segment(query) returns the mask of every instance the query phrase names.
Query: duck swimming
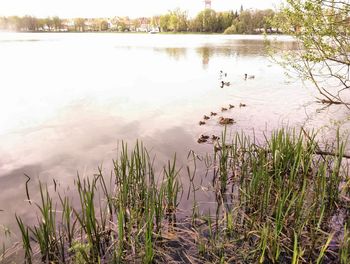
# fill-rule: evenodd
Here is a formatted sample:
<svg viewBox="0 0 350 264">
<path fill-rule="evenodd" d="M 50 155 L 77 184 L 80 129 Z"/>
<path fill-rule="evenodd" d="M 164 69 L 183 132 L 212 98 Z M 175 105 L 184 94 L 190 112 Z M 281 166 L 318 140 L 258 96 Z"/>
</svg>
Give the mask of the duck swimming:
<svg viewBox="0 0 350 264">
<path fill-rule="evenodd" d="M 221 83 L 220 87 L 223 88 L 225 86 L 229 86 L 232 84 L 229 82 L 221 81 Z"/>
<path fill-rule="evenodd" d="M 207 123 L 203 121 L 199 121 L 199 125 L 201 126 L 206 124 Z"/>
<path fill-rule="evenodd" d="M 251 75 L 247 76 L 249 75 L 245 73 L 244 76 L 244 80 L 250 79 L 254 79 L 255 77 L 255 75 Z"/>
<path fill-rule="evenodd" d="M 240 103 L 239 107 L 246 107 L 246 104 L 242 103 Z"/>
<path fill-rule="evenodd" d="M 209 116 L 205 115 L 204 114 L 204 118 L 203 116 L 204 120 L 209 120 L 211 118 Z"/>
<path fill-rule="evenodd" d="M 230 104 L 229 105 L 229 109 L 231 109 L 235 107 L 234 105 Z"/>
<path fill-rule="evenodd" d="M 212 135 L 211 139 L 214 140 L 219 140 L 220 138 L 220 137 L 213 135 Z"/>
<path fill-rule="evenodd" d="M 200 137 L 201 138 L 207 140 L 209 139 L 209 136 L 205 135 L 202 134 Z"/>
<path fill-rule="evenodd" d="M 206 143 L 207 141 L 207 140 L 200 138 L 196 141 L 200 144 L 202 143 Z"/>
<path fill-rule="evenodd" d="M 220 117 L 219 122 L 219 124 L 224 125 L 232 124 L 234 123 L 234 119 L 232 118 L 228 118 Z"/>
<path fill-rule="evenodd" d="M 218 114 L 215 112 L 211 112 L 210 115 L 212 116 L 216 116 Z"/>
<path fill-rule="evenodd" d="M 197 141 L 199 143 L 203 143 L 207 142 L 207 141 L 209 138 L 209 136 L 205 135 L 201 135 Z"/>
<path fill-rule="evenodd" d="M 224 107 L 221 108 L 222 113 L 223 111 L 227 111 L 228 109 Z"/>
</svg>

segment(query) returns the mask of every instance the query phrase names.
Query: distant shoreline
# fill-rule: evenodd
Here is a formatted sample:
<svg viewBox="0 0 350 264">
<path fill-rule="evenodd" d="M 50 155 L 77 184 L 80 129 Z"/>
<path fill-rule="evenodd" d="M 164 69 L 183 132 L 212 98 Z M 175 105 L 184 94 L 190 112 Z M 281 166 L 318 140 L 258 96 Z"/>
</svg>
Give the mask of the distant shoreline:
<svg viewBox="0 0 350 264">
<path fill-rule="evenodd" d="M 251 34 L 245 33 L 239 33 L 229 34 L 213 32 L 159 32 L 155 33 L 145 32 L 134 32 L 126 31 L 128 32 L 108 31 L 83 31 L 85 32 L 79 31 L 0 31 L 0 33 L 21 33 L 28 34 L 32 33 L 53 34 L 70 34 L 74 33 L 83 34 L 89 33 L 102 34 L 108 33 L 109 34 L 134 34 L 161 35 L 272 35 L 270 36 L 277 35 L 284 35 L 286 34 L 280 33 L 249 33 Z"/>
</svg>

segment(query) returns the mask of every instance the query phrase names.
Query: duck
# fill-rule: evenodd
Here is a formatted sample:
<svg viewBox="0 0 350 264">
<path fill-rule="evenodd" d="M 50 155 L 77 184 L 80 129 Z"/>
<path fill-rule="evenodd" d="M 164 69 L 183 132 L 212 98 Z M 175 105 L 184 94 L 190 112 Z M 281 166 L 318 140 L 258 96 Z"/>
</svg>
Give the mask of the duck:
<svg viewBox="0 0 350 264">
<path fill-rule="evenodd" d="M 224 107 L 221 108 L 222 113 L 223 111 L 227 111 L 228 109 Z"/>
<path fill-rule="evenodd" d="M 207 123 L 203 121 L 199 121 L 199 125 L 201 126 L 206 124 Z"/>
<path fill-rule="evenodd" d="M 246 107 L 246 104 L 242 103 L 240 103 L 239 107 Z"/>
<path fill-rule="evenodd" d="M 204 114 L 204 118 L 203 116 L 204 120 L 209 120 L 211 118 L 209 116 L 205 115 Z"/>
<path fill-rule="evenodd" d="M 201 144 L 202 143 L 206 143 L 207 141 L 207 140 L 200 138 L 197 140 L 197 143 Z"/>
<path fill-rule="evenodd" d="M 235 107 L 234 105 L 230 104 L 229 105 L 229 109 L 231 109 Z"/>
<path fill-rule="evenodd" d="M 221 83 L 220 87 L 223 88 L 225 86 L 229 86 L 232 84 L 228 81 L 229 82 L 221 81 Z"/>
<path fill-rule="evenodd" d="M 212 135 L 211 139 L 214 140 L 219 140 L 220 138 L 220 137 L 213 135 Z"/>
<path fill-rule="evenodd" d="M 249 75 L 245 73 L 244 76 L 244 80 L 250 79 L 254 79 L 255 77 L 255 75 L 251 75 L 247 76 Z"/>
<path fill-rule="evenodd" d="M 216 116 L 218 114 L 215 112 L 211 112 L 210 115 L 212 116 Z"/>
<path fill-rule="evenodd" d="M 203 134 L 198 138 L 197 142 L 199 143 L 203 143 L 207 142 L 207 141 L 210 137 L 206 135 L 203 135 Z"/>
<path fill-rule="evenodd" d="M 202 139 L 208 140 L 210 137 L 207 135 L 203 135 L 203 134 L 199 137 Z"/>
<path fill-rule="evenodd" d="M 220 117 L 219 122 L 219 124 L 224 125 L 232 124 L 234 123 L 234 119 L 232 118 L 228 118 Z"/>
</svg>

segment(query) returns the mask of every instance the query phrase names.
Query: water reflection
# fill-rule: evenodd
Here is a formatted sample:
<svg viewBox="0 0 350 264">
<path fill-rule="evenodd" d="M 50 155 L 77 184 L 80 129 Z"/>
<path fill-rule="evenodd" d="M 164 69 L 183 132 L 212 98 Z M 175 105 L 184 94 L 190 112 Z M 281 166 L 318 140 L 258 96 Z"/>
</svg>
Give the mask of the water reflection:
<svg viewBox="0 0 350 264">
<path fill-rule="evenodd" d="M 179 167 L 186 168 L 188 151 L 192 149 L 198 153 L 205 153 L 213 149 L 211 144 L 196 144 L 200 134 L 220 135 L 223 127 L 218 124 L 219 116 L 233 118 L 237 122 L 229 128 L 229 135 L 242 130 L 249 134 L 259 135 L 282 124 L 296 125 L 305 124 L 306 114 L 314 112 L 315 106 L 311 103 L 302 108 L 306 102 L 313 102 L 313 94 L 301 86 L 300 82 L 287 83 L 282 69 L 270 62 L 266 54 L 263 37 L 203 35 L 190 36 L 186 35 L 116 34 L 53 34 L 20 34 L 5 38 L 16 40 L 37 39 L 41 41 L 0 43 L 0 71 L 2 75 L 0 85 L 7 95 L 0 98 L 0 184 L 2 191 L 0 196 L 0 219 L 0 225 L 14 227 L 13 217 L 15 212 L 28 219 L 34 217 L 26 203 L 24 173 L 48 183 L 51 189 L 54 177 L 63 187 L 71 184 L 77 172 L 84 176 L 92 176 L 99 165 L 103 164 L 104 172 L 109 176 L 121 140 L 132 144 L 141 139 L 162 165 L 176 153 Z M 331 118 L 335 118 L 341 113 L 324 113 L 323 117 L 312 120 L 312 127 L 321 126 Z M 219 70 L 224 71 L 231 86 L 219 89 Z M 210 111 L 219 112 L 218 116 L 207 121 L 203 127 L 198 125 L 204 114 L 210 115 Z M 277 42 L 281 50 L 296 48 L 295 43 L 289 40 Z M 223 113 L 220 112 L 221 107 L 227 107 L 230 103 L 237 107 Z M 244 81 L 244 73 L 255 75 L 255 79 Z M 188 182 L 186 172 L 181 179 L 185 187 Z M 191 202 L 184 201 L 182 208 L 191 208 Z M 245 108 L 238 108 L 240 103 L 248 104 Z M 203 196 L 203 201 L 211 198 Z"/>
<path fill-rule="evenodd" d="M 175 60 L 186 59 L 187 48 L 179 48 L 173 47 L 175 48 L 154 48 L 154 51 L 158 52 L 162 52 L 166 53 L 169 57 L 175 59 Z"/>
<path fill-rule="evenodd" d="M 241 39 L 227 40 L 220 45 L 215 46 L 206 44 L 195 49 L 196 53 L 202 58 L 202 63 L 203 69 L 207 69 L 211 58 L 214 57 L 223 57 L 227 58 L 236 56 L 245 57 L 267 56 L 269 51 L 270 46 L 277 51 L 286 51 L 295 50 L 299 48 L 297 42 L 293 41 L 275 41 L 267 40 L 260 38 L 262 39 Z M 164 53 L 170 57 L 178 61 L 182 59 L 186 61 L 186 55 L 192 48 L 177 47 L 169 48 L 164 48 L 156 47 L 153 51 Z"/>
</svg>

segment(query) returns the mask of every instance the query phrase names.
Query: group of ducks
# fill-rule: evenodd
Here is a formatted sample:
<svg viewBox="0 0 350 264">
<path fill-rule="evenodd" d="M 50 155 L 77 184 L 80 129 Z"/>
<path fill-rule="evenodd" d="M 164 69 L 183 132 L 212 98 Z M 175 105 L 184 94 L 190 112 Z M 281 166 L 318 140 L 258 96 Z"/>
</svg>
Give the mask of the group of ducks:
<svg viewBox="0 0 350 264">
<path fill-rule="evenodd" d="M 225 86 L 229 86 L 232 84 L 228 81 L 226 81 L 222 80 L 223 77 L 227 77 L 227 73 L 224 73 L 221 69 L 220 71 L 219 80 L 221 80 L 221 84 L 220 87 L 223 88 Z"/>
<path fill-rule="evenodd" d="M 225 86 L 229 86 L 232 84 L 228 81 L 224 81 L 223 79 L 222 81 L 223 77 L 227 77 L 227 73 L 224 73 L 221 69 L 220 71 L 219 80 L 221 80 L 220 87 L 221 88 L 223 88 Z M 244 80 L 251 79 L 255 79 L 255 75 L 248 75 L 246 72 L 244 75 Z"/>
<path fill-rule="evenodd" d="M 220 118 L 219 116 L 219 124 L 222 125 L 227 125 L 235 123 L 233 118 L 226 118 L 221 116 Z M 205 125 L 207 120 L 214 116 L 217 116 L 217 113 L 215 112 L 210 112 L 210 116 L 206 115 L 203 116 L 203 118 L 204 120 L 199 121 L 199 125 Z M 224 112 L 235 107 L 234 105 L 230 104 L 229 105 L 227 109 L 227 107 L 223 107 L 221 108 L 221 112 Z M 246 107 L 246 104 L 241 103 L 240 102 L 239 107 Z"/>
<path fill-rule="evenodd" d="M 221 139 L 217 136 L 213 135 L 211 137 L 207 135 L 202 135 L 198 138 L 197 142 L 200 143 L 205 143 L 209 141 L 207 140 L 217 141 L 215 140 Z M 230 125 L 235 123 L 233 122 L 235 122 L 233 118 L 224 117 L 220 116 L 218 121 L 220 125 Z M 222 80 L 224 78 L 222 77 L 227 77 L 227 73 L 224 73 L 221 69 L 220 72 L 219 80 L 221 80 L 221 83 L 220 87 L 222 88 L 225 86 L 229 86 L 232 84 L 228 81 L 226 81 Z M 199 121 L 199 125 L 201 126 L 206 124 L 206 121 L 210 119 L 211 117 L 216 116 L 219 114 L 215 112 L 210 112 L 210 117 L 209 115 L 205 115 L 203 116 L 203 120 Z M 230 109 L 235 108 L 235 106 L 231 104 L 230 103 L 228 107 L 221 107 L 221 112 L 224 112 L 229 110 Z M 254 79 L 256 77 L 253 75 L 244 74 L 244 80 L 250 79 Z M 240 102 L 239 107 L 246 107 L 246 104 Z"/>
<path fill-rule="evenodd" d="M 219 140 L 220 138 L 220 137 L 213 135 L 211 137 L 207 135 L 204 135 L 202 134 L 197 141 L 199 143 L 206 143 L 210 138 L 213 141 Z"/>
</svg>

